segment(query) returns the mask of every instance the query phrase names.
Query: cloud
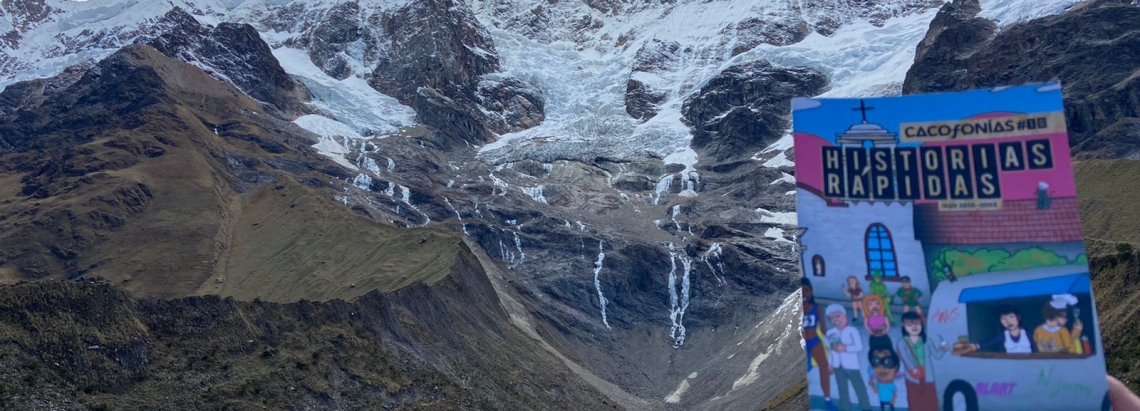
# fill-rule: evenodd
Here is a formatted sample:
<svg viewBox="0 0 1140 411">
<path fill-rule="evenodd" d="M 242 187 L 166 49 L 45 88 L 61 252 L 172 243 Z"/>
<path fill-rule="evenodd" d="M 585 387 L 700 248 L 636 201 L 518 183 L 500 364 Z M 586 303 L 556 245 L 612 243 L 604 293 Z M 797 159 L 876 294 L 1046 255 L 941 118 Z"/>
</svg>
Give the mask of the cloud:
<svg viewBox="0 0 1140 411">
<path fill-rule="evenodd" d="M 799 97 L 792 100 L 792 111 L 803 110 L 814 108 L 821 106 L 822 102 L 816 99 Z"/>
</svg>

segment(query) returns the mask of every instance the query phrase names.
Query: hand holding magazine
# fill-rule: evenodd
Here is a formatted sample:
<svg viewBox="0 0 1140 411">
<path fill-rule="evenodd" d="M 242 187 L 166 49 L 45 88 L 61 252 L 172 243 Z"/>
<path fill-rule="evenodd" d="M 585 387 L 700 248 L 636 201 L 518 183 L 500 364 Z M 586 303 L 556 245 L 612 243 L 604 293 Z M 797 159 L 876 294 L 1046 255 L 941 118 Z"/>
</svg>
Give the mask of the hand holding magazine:
<svg viewBox="0 0 1140 411">
<path fill-rule="evenodd" d="M 807 358 L 811 410 L 1101 411 L 1112 406 L 1081 228 L 1059 82 L 1050 82 L 963 92 L 860 99 L 799 98 L 792 102 L 797 178 L 798 248 L 802 257 L 803 333 Z"/>
</svg>

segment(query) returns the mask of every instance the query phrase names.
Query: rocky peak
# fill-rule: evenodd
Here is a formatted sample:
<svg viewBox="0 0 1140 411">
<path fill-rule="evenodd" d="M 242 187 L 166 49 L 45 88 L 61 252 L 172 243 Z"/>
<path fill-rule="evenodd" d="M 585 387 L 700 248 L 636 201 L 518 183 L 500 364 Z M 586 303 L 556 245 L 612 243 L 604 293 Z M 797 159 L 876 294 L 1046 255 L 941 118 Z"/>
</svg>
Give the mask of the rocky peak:
<svg viewBox="0 0 1140 411">
<path fill-rule="evenodd" d="M 776 67 L 764 60 L 729 67 L 710 80 L 682 106 L 682 113 L 686 121 L 693 129 L 692 147 L 707 153 L 717 162 L 744 156 L 750 156 L 782 136 L 789 126 L 788 110 L 792 98 L 807 95 L 818 95 L 827 89 L 828 78 L 817 70 L 805 67 Z"/>
<path fill-rule="evenodd" d="M 27 30 L 40 23 L 51 15 L 60 11 L 48 4 L 46 0 L 0 0 L 0 19 L 6 19 L 11 26 L 10 29 L 19 33 Z"/>
<path fill-rule="evenodd" d="M 964 79 L 966 72 L 966 60 L 997 33 L 997 25 L 993 21 L 977 16 L 981 8 L 978 0 L 956 0 L 944 5 L 932 21 L 926 35 L 917 47 L 915 61 L 908 73 L 903 85 L 903 94 L 937 90 L 962 90 L 968 87 Z"/>
<path fill-rule="evenodd" d="M 918 48 L 915 63 L 907 74 L 903 92 L 909 93 L 963 90 L 1060 79 L 1065 90 L 1065 109 L 1070 138 L 1078 156 L 1084 150 L 1113 146 L 1111 152 L 1127 156 L 1135 148 L 1117 146 L 1117 137 L 1131 129 L 1131 118 L 1140 118 L 1140 77 L 1136 77 L 1136 68 L 1140 66 L 1140 54 L 1126 51 L 1140 48 L 1140 9 L 1125 0 L 1101 0 L 1089 2 L 1064 13 L 1012 25 L 998 32 L 993 22 L 975 16 L 979 9 L 977 0 L 957 0 L 942 9 L 932 23 L 930 32 Z"/>
<path fill-rule="evenodd" d="M 451 98 L 462 98 L 472 102 L 480 76 L 498 71 L 500 66 L 492 38 L 466 4 L 455 0 L 428 0 L 412 2 L 389 15 L 382 16 L 380 23 L 391 44 L 390 51 L 380 57 L 369 82 L 377 90 L 395 97 L 405 104 L 410 104 L 416 97 L 418 87 L 430 87 Z"/>
<path fill-rule="evenodd" d="M 266 43 L 262 41 L 257 30 L 248 24 L 221 23 L 216 27 L 204 27 L 191 15 L 179 7 L 175 7 L 161 18 L 155 26 L 159 33 L 148 44 L 166 55 L 194 64 L 214 75 L 227 80 L 252 97 L 282 111 L 294 112 L 306 110 L 298 102 L 298 97 L 304 98 L 307 94 L 283 69 Z"/>
</svg>

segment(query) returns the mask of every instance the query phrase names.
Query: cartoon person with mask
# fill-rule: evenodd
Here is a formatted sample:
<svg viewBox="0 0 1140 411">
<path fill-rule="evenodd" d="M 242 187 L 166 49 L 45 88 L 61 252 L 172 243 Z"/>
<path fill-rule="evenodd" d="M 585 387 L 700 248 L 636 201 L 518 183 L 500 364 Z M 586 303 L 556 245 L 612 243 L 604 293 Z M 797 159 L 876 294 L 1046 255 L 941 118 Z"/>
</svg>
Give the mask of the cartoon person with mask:
<svg viewBox="0 0 1140 411">
<path fill-rule="evenodd" d="M 895 382 L 898 376 L 900 361 L 898 354 L 890 344 L 884 345 L 873 345 L 868 353 L 868 359 L 872 367 L 868 372 L 871 378 L 868 383 L 872 391 L 877 394 L 880 402 L 880 411 L 895 411 L 894 405 L 897 400 L 898 394 L 897 387 Z"/>
</svg>

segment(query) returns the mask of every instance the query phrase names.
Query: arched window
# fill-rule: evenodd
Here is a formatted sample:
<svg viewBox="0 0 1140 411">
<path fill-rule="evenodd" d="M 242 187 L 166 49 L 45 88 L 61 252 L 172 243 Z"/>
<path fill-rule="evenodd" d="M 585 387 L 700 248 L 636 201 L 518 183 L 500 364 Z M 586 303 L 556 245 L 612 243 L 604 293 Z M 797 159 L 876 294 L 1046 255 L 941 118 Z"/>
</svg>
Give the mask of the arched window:
<svg viewBox="0 0 1140 411">
<path fill-rule="evenodd" d="M 818 277 L 822 277 L 826 275 L 826 270 L 825 263 L 822 257 L 817 254 L 812 257 L 812 269 L 813 275 Z"/>
<path fill-rule="evenodd" d="M 874 223 L 867 227 L 865 235 L 865 247 L 868 270 L 868 276 L 875 271 L 882 271 L 884 279 L 898 278 L 897 260 L 893 242 L 890 232 L 883 224 L 878 223 Z"/>
</svg>

